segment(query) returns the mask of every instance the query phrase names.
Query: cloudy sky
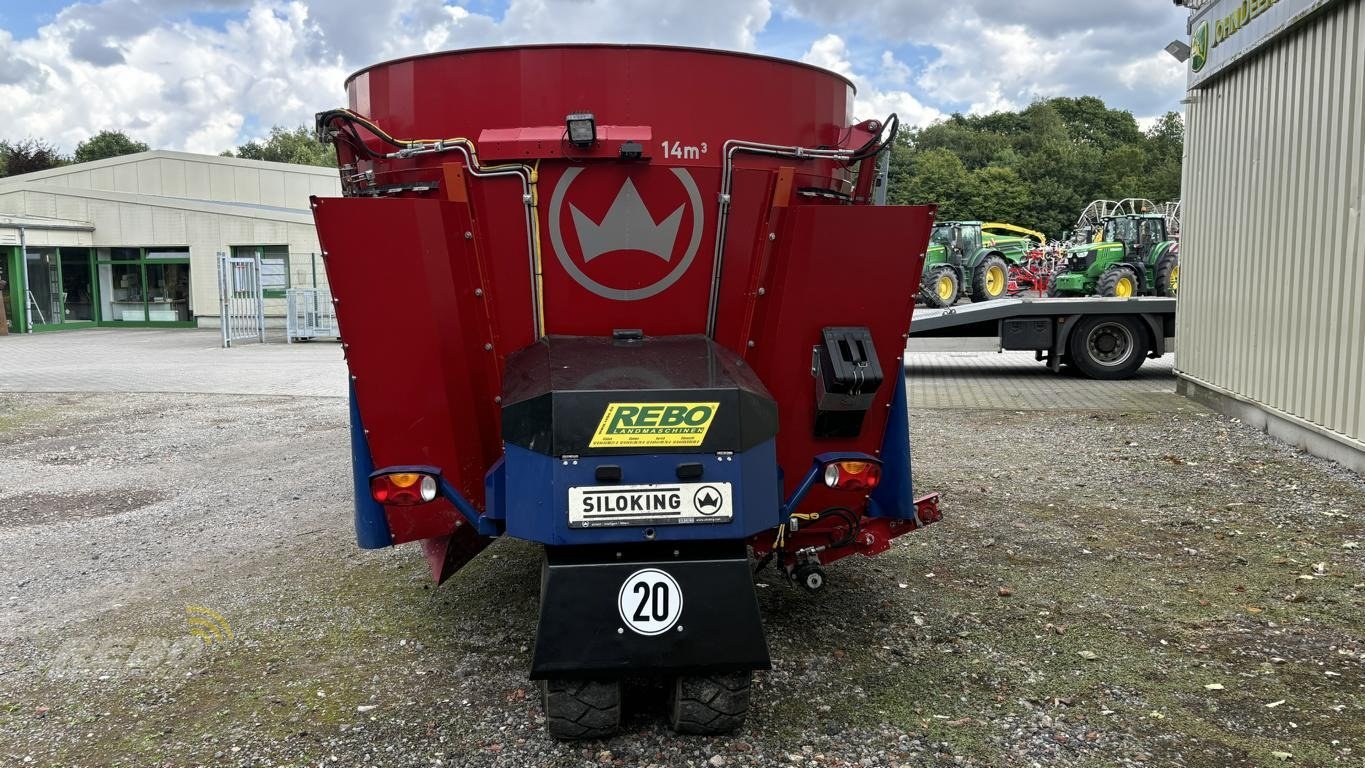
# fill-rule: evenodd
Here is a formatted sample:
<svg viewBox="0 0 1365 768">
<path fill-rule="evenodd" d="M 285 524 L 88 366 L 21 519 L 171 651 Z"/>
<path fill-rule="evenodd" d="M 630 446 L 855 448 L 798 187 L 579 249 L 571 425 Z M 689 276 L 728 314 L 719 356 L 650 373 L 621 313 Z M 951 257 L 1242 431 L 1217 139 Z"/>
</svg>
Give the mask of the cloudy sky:
<svg viewBox="0 0 1365 768">
<path fill-rule="evenodd" d="M 67 151 L 99 129 L 119 129 L 156 147 L 215 153 L 267 133 L 271 125 L 309 124 L 315 111 L 343 103 L 342 82 L 351 71 L 376 61 L 414 53 L 479 45 L 557 41 L 659 42 L 741 50 L 799 59 L 844 73 L 858 85 L 858 117 L 881 117 L 894 110 L 907 122 L 921 125 L 947 113 L 1018 108 L 1039 97 L 1096 95 L 1147 120 L 1180 105 L 1184 68 L 1161 50 L 1169 40 L 1184 37 L 1185 12 L 1166 0 L 863 0 L 854 4 L 824 0 L 90 0 L 86 2 L 3 0 L 0 4 L 0 139 L 45 138 Z"/>
</svg>

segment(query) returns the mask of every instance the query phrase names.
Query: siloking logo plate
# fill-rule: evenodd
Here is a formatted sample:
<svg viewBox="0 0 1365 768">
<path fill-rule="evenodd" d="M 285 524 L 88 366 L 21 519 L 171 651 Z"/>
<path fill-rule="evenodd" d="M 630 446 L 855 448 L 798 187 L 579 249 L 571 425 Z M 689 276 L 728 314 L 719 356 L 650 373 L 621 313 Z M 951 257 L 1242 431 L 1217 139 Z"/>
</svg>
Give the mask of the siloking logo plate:
<svg viewBox="0 0 1365 768">
<path fill-rule="evenodd" d="M 718 402 L 681 403 L 677 402 L 642 402 L 638 403 L 609 403 L 595 431 L 589 448 L 617 448 L 696 447 L 702 445 L 719 406 Z"/>
</svg>

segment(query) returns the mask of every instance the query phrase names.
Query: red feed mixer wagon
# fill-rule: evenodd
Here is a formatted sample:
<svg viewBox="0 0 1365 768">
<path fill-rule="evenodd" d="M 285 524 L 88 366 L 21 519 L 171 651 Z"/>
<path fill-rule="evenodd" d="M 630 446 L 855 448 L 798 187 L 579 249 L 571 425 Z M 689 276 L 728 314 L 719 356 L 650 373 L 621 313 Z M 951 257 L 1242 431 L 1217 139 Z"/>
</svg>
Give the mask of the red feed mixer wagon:
<svg viewBox="0 0 1365 768">
<path fill-rule="evenodd" d="M 499 535 L 545 545 L 539 621 L 530 675 L 541 682 L 548 727 L 559 738 L 600 737 L 619 726 L 621 677 L 646 673 L 670 677 L 669 719 L 678 732 L 713 733 L 734 729 L 746 717 L 751 671 L 771 665 L 751 573 L 770 561 L 807 590 L 824 585 L 824 566 L 848 555 L 881 553 L 893 538 L 938 520 L 937 496 L 913 496 L 902 355 L 934 210 L 928 206 L 873 206 L 877 158 L 895 136 L 897 120 L 852 122 L 853 86 L 834 72 L 767 57 L 658 46 L 554 45 L 456 51 L 395 61 L 364 69 L 347 80 L 349 107 L 318 114 L 319 135 L 336 145 L 345 196 L 312 200 L 349 366 L 357 539 L 366 549 L 420 541 L 437 581 L 444 581 Z"/>
</svg>

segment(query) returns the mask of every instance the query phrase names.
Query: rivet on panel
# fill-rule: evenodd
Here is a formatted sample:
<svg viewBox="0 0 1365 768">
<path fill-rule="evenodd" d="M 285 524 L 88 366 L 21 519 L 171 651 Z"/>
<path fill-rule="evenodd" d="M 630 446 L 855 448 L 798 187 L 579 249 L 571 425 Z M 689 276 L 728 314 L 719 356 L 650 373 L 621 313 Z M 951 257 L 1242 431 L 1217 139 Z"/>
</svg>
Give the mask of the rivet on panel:
<svg viewBox="0 0 1365 768">
<path fill-rule="evenodd" d="M 774 233 L 770 233 L 767 238 L 771 241 L 775 241 L 776 239 L 776 234 Z"/>
<path fill-rule="evenodd" d="M 485 351 L 490 351 L 493 349 L 493 345 L 490 343 L 485 343 L 484 347 L 483 347 Z"/>
<path fill-rule="evenodd" d="M 477 297 L 481 297 L 483 296 L 483 292 L 481 288 L 476 288 L 473 294 Z"/>
<path fill-rule="evenodd" d="M 759 287 L 757 290 L 757 294 L 758 296 L 762 296 L 766 294 L 766 289 L 763 287 Z"/>
<path fill-rule="evenodd" d="M 751 340 L 750 339 L 747 343 L 748 348 L 752 348 L 756 347 L 756 345 L 755 341 Z"/>
<path fill-rule="evenodd" d="M 466 231 L 464 234 L 465 239 L 472 239 L 473 235 L 471 231 Z"/>
<path fill-rule="evenodd" d="M 499 404 L 503 401 L 502 400 L 501 396 L 495 396 L 494 398 L 494 402 L 498 404 Z"/>
</svg>

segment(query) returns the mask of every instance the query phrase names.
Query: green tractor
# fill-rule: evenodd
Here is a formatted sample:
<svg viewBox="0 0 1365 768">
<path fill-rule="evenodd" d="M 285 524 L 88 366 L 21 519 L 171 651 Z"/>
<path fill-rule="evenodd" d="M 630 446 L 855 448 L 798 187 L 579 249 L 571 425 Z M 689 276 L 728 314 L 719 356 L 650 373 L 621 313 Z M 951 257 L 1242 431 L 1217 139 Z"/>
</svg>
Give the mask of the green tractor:
<svg viewBox="0 0 1365 768">
<path fill-rule="evenodd" d="M 1050 280 L 1047 296 L 1087 296 L 1128 297 L 1144 295 L 1175 296 L 1178 290 L 1179 272 L 1179 241 L 1170 238 L 1165 217 L 1159 213 L 1127 213 L 1103 218 L 1103 234 L 1097 241 L 1071 248 L 1059 271 Z"/>
<path fill-rule="evenodd" d="M 921 298 L 931 307 L 950 307 L 966 294 L 976 303 L 1006 296 L 1010 280 L 1009 267 L 1025 259 L 1031 246 L 1028 237 L 998 234 L 988 230 L 1003 229 L 1027 233 L 1042 240 L 1042 235 L 1008 225 L 969 221 L 935 222 L 925 259 L 921 282 Z"/>
</svg>

